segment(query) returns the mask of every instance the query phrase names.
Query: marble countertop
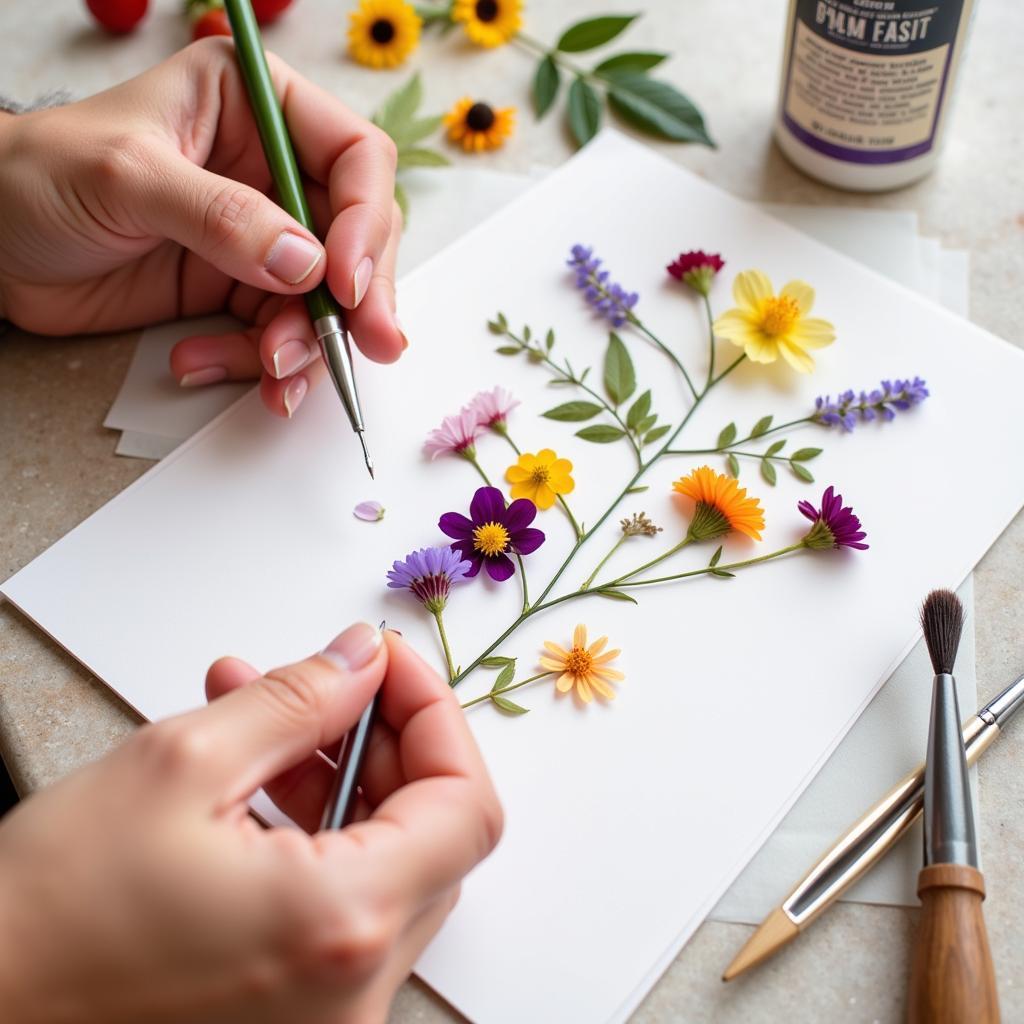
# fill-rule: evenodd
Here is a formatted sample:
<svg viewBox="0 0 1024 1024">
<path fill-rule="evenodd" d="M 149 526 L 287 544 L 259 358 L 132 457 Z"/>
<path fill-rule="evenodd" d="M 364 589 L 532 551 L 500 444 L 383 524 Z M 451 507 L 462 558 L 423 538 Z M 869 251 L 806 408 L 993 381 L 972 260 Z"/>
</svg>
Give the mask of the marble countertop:
<svg viewBox="0 0 1024 1024">
<path fill-rule="evenodd" d="M 770 139 L 785 4 L 716 0 L 648 0 L 648 12 L 626 36 L 631 49 L 664 49 L 676 55 L 662 73 L 694 97 L 706 115 L 719 149 L 658 145 L 668 156 L 741 197 L 765 201 L 910 209 L 918 212 L 923 232 L 970 253 L 972 319 L 1015 344 L 1024 340 L 1024 126 L 1019 111 L 1024 82 L 1017 44 L 1024 35 L 1024 7 L 1009 0 L 985 0 L 978 8 L 944 157 L 934 175 L 908 189 L 876 196 L 841 194 L 802 176 L 788 165 Z M 20 568 L 143 473 L 150 463 L 113 456 L 116 434 L 101 427 L 131 357 L 136 334 L 97 338 L 37 339 L 12 330 L 0 342 L 0 579 Z M 639 1008 L 635 1022 L 759 1020 L 881 1022 L 902 1020 L 914 910 L 841 904 L 766 966 L 725 987 L 718 977 L 751 928 L 706 922 Z M 22 794 L 27 794 L 107 751 L 135 726 L 137 719 L 113 694 L 9 606 L 0 603 L 0 749 Z M 176 0 L 157 0 L 143 28 L 129 39 L 109 39 L 92 30 L 80 0 L 50 0 L 43 16 L 38 5 L 3 4 L 0 11 L 0 94 L 26 100 L 58 87 L 82 96 L 127 78 L 183 46 L 187 35 Z M 984 810 L 983 855 L 989 894 L 986 910 L 1005 1021 L 1024 1020 L 1024 890 L 1019 876 L 1024 839 L 1024 726 L 1017 722 L 979 768 Z M 507 148 L 485 159 L 487 166 L 513 171 L 560 163 L 571 151 L 560 115 L 536 124 L 529 112 L 530 60 L 512 47 L 486 52 L 469 48 L 454 37 L 427 39 L 410 64 L 423 70 L 427 110 L 441 110 L 466 92 L 521 109 L 518 134 Z M 365 114 L 406 77 L 408 69 L 376 74 L 344 59 L 345 4 L 339 0 L 297 0 L 296 9 L 267 33 L 267 45 Z M 975 576 L 979 691 L 991 694 L 1022 670 L 1024 517 L 1018 516 L 982 561 Z M 594 0 L 535 1 L 526 16 L 532 35 L 552 40 L 567 23 L 610 9 Z M 447 1022 L 459 1016 L 414 980 L 400 990 L 391 1018 L 399 1024 Z M 977 498 L 977 484 L 964 479 L 964 501 Z M 956 527 L 956 509 L 936 510 Z M 966 478 L 969 466 L 950 469 Z"/>
</svg>

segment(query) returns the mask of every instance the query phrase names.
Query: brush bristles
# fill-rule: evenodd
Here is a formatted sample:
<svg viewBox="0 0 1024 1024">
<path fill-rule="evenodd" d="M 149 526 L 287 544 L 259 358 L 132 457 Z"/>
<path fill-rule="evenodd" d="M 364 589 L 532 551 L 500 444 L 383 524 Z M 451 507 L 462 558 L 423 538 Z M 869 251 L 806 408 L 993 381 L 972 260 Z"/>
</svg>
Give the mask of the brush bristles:
<svg viewBox="0 0 1024 1024">
<path fill-rule="evenodd" d="M 959 598 L 952 591 L 941 589 L 930 593 L 922 606 L 921 619 L 925 640 L 935 674 L 952 674 L 964 624 L 964 610 Z"/>
</svg>

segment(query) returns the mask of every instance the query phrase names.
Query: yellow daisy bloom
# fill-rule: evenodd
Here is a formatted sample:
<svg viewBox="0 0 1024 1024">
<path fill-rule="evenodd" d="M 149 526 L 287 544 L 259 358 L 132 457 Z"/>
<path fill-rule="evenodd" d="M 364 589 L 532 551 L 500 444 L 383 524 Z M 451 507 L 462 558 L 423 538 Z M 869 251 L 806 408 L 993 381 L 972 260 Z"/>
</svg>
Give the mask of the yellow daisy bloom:
<svg viewBox="0 0 1024 1024">
<path fill-rule="evenodd" d="M 740 488 L 734 478 L 716 472 L 708 466 L 701 466 L 673 483 L 673 490 L 695 500 L 696 506 L 689 532 L 694 540 L 714 539 L 733 529 L 759 542 L 765 524 L 764 515 L 758 499 L 748 496 L 745 488 Z"/>
<path fill-rule="evenodd" d="M 835 327 L 827 320 L 807 317 L 814 301 L 814 288 L 802 281 L 790 281 L 775 295 L 769 278 L 758 269 L 738 273 L 733 285 L 733 296 L 738 306 L 723 313 L 715 321 L 713 327 L 714 334 L 744 349 L 746 356 L 753 362 L 772 363 L 781 355 L 797 372 L 811 372 L 815 363 L 807 350 L 826 347 L 835 340 Z"/>
<path fill-rule="evenodd" d="M 555 684 L 559 692 L 569 692 L 575 687 L 576 693 L 584 703 L 590 703 L 594 693 L 607 700 L 615 699 L 615 692 L 609 683 L 623 680 L 626 676 L 620 671 L 607 666 L 622 652 L 618 649 L 604 651 L 608 641 L 604 636 L 588 646 L 586 626 L 581 624 L 575 627 L 571 650 L 567 650 L 550 641 L 545 641 L 544 647 L 548 653 L 539 658 L 540 667 L 559 674 Z"/>
<path fill-rule="evenodd" d="M 461 144 L 465 152 L 478 152 L 499 148 L 512 133 L 516 111 L 514 107 L 495 109 L 485 102 L 476 101 L 469 97 L 461 98 L 445 117 L 444 122 L 448 129 L 448 137 L 451 142 Z"/>
<path fill-rule="evenodd" d="M 348 41 L 350 56 L 359 63 L 375 69 L 393 68 L 399 66 L 418 45 L 422 22 L 412 6 L 404 0 L 361 0 L 357 9 L 349 14 Z"/>
<path fill-rule="evenodd" d="M 574 488 L 574 480 L 570 474 L 573 467 L 571 461 L 557 457 L 552 449 L 544 449 L 535 454 L 525 453 L 520 455 L 516 464 L 507 468 L 505 479 L 512 484 L 511 495 L 513 499 L 528 498 L 541 510 L 551 509 L 558 495 L 569 494 Z"/>
<path fill-rule="evenodd" d="M 521 14 L 523 6 L 521 0 L 454 0 L 451 15 L 452 20 L 463 24 L 464 30 L 472 42 L 484 47 L 491 48 L 506 44 L 518 33 L 522 24 Z"/>
</svg>

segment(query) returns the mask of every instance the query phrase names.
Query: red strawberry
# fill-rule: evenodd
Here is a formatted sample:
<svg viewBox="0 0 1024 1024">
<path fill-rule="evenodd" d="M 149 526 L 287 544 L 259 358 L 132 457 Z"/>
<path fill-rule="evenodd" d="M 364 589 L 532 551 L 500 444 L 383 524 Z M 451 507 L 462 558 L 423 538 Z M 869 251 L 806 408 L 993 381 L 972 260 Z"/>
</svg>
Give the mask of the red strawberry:
<svg viewBox="0 0 1024 1024">
<path fill-rule="evenodd" d="M 256 19 L 261 25 L 268 24 L 277 19 L 291 4 L 293 0 L 252 0 L 252 5 Z"/>
<path fill-rule="evenodd" d="M 232 36 L 229 20 L 226 13 L 222 8 L 215 8 L 206 11 L 193 21 L 192 28 L 192 37 L 193 41 L 209 36 Z"/>
<path fill-rule="evenodd" d="M 86 0 L 87 6 L 97 22 L 109 32 L 115 34 L 129 33 L 145 15 L 148 7 L 148 0 Z"/>
</svg>

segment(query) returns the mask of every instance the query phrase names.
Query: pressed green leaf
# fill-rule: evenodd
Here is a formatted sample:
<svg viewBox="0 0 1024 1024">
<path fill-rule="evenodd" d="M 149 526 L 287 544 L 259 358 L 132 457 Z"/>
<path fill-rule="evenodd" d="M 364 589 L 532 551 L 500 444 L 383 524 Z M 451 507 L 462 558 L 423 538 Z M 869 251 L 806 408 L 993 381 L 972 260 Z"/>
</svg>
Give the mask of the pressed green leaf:
<svg viewBox="0 0 1024 1024">
<path fill-rule="evenodd" d="M 404 224 L 409 221 L 409 202 L 407 194 L 401 184 L 396 181 L 394 187 L 394 199 L 401 212 Z"/>
<path fill-rule="evenodd" d="M 608 425 L 600 424 L 587 427 L 576 432 L 576 436 L 590 442 L 604 444 L 614 442 L 625 436 L 625 432 L 618 428 Z"/>
<path fill-rule="evenodd" d="M 656 442 L 667 434 L 671 429 L 671 424 L 663 424 L 648 432 L 643 439 L 643 445 L 647 445 Z"/>
<path fill-rule="evenodd" d="M 579 146 L 583 146 L 596 134 L 600 126 L 601 104 L 597 93 L 583 78 L 576 78 L 569 89 L 567 113 L 570 129 Z"/>
<path fill-rule="evenodd" d="M 717 569 L 712 569 L 709 574 L 722 578 L 735 578 L 735 573 L 729 572 L 725 570 Z"/>
<path fill-rule="evenodd" d="M 546 335 L 545 342 L 545 348 L 550 353 L 555 343 L 555 335 L 554 330 L 549 328 Z"/>
<path fill-rule="evenodd" d="M 714 144 L 707 132 L 701 113 L 691 101 L 672 86 L 640 74 L 622 74 L 610 79 L 608 94 L 610 104 L 619 116 L 636 127 L 649 133 L 678 142 L 698 142 L 710 146 Z"/>
<path fill-rule="evenodd" d="M 414 119 L 403 125 L 395 128 L 394 140 L 400 149 L 411 146 L 433 134 L 441 127 L 444 118 L 443 114 Z"/>
<path fill-rule="evenodd" d="M 547 386 L 552 387 L 568 387 L 575 386 L 576 381 L 559 378 L 552 378 L 547 381 Z"/>
<path fill-rule="evenodd" d="M 658 417 L 656 414 L 652 414 L 647 416 L 637 424 L 636 432 L 640 434 L 644 434 L 650 431 L 654 426 L 657 421 Z"/>
<path fill-rule="evenodd" d="M 803 464 L 799 463 L 791 462 L 790 467 L 794 474 L 800 479 L 809 483 L 813 483 L 815 479 L 813 475 Z"/>
<path fill-rule="evenodd" d="M 551 56 L 547 55 L 538 63 L 533 82 L 533 99 L 536 117 L 541 118 L 549 110 L 557 95 L 560 83 L 560 73 L 557 65 Z"/>
<path fill-rule="evenodd" d="M 527 351 L 529 361 L 533 363 L 540 363 L 544 361 L 545 356 L 543 352 L 535 348 L 530 347 Z"/>
<path fill-rule="evenodd" d="M 731 422 L 721 430 L 716 443 L 717 449 L 723 449 L 731 445 L 736 438 L 737 434 L 737 428 L 735 422 Z"/>
<path fill-rule="evenodd" d="M 607 588 L 594 591 L 598 595 L 612 599 L 637 604 L 638 602 L 630 595 L 620 590 Z"/>
<path fill-rule="evenodd" d="M 649 485 L 638 485 L 627 489 L 626 494 L 632 494 L 644 492 L 649 490 Z"/>
<path fill-rule="evenodd" d="M 522 337 L 524 342 L 529 342 L 532 337 L 532 331 L 529 325 L 524 325 L 522 332 Z"/>
<path fill-rule="evenodd" d="M 774 486 L 777 481 L 777 475 L 774 464 L 766 458 L 761 460 L 760 466 L 762 478 L 770 485 Z"/>
<path fill-rule="evenodd" d="M 527 709 L 506 698 L 491 693 L 490 697 L 491 701 L 501 710 L 514 715 L 519 715 L 527 713 L 529 709 Z"/>
<path fill-rule="evenodd" d="M 823 449 L 819 448 L 802 448 L 793 453 L 790 458 L 794 461 L 799 462 L 808 461 L 816 457 L 822 453 Z"/>
<path fill-rule="evenodd" d="M 719 546 L 712 557 L 709 563 L 709 567 L 715 567 L 719 562 L 723 552 L 723 547 Z"/>
<path fill-rule="evenodd" d="M 604 386 L 613 403 L 617 406 L 631 397 L 636 388 L 635 370 L 626 346 L 615 332 L 610 332 L 608 347 L 606 351 L 604 365 Z"/>
<path fill-rule="evenodd" d="M 769 446 L 765 453 L 766 456 L 772 456 L 778 453 L 787 444 L 786 440 L 778 440 Z"/>
<path fill-rule="evenodd" d="M 480 665 L 484 667 L 503 667 L 510 664 L 514 665 L 517 659 L 504 656 L 491 656 L 481 660 Z"/>
<path fill-rule="evenodd" d="M 546 411 L 542 415 L 546 418 L 561 422 L 578 422 L 590 419 L 602 412 L 602 407 L 594 403 L 585 401 L 570 401 Z"/>
<path fill-rule="evenodd" d="M 489 320 L 487 324 L 489 331 L 493 334 L 501 336 L 505 335 L 505 328 L 497 321 L 493 320 Z"/>
<path fill-rule="evenodd" d="M 583 52 L 597 47 L 609 42 L 621 33 L 639 15 L 609 15 L 581 21 L 569 27 L 562 35 L 556 44 L 556 49 L 562 52 L 570 53 Z"/>
<path fill-rule="evenodd" d="M 729 453 L 727 457 L 727 467 L 730 474 L 733 478 L 738 478 L 740 474 L 740 464 L 738 459 L 733 453 Z"/>
<path fill-rule="evenodd" d="M 608 58 L 600 63 L 593 69 L 594 73 L 600 76 L 633 72 L 643 72 L 651 69 L 666 60 L 669 55 L 665 53 L 653 52 L 625 52 Z"/>
<path fill-rule="evenodd" d="M 773 420 L 773 415 L 767 415 L 758 420 L 751 431 L 751 437 L 758 437 L 765 433 L 770 427 Z"/>
<path fill-rule="evenodd" d="M 517 355 L 523 350 L 518 346 L 508 345 L 498 347 L 495 351 L 499 354 L 508 356 Z"/>
<path fill-rule="evenodd" d="M 403 149 L 399 154 L 397 164 L 399 170 L 411 167 L 436 167 L 447 166 L 451 163 L 448 158 L 442 154 L 433 150 L 422 148 Z"/>
<path fill-rule="evenodd" d="M 507 329 L 508 324 L 507 319 L 503 312 L 499 311 L 496 315 L 496 320 L 503 328 Z"/>
<path fill-rule="evenodd" d="M 504 666 L 499 673 L 491 689 L 492 693 L 500 692 L 509 686 L 513 681 L 515 669 L 515 662 L 513 661 Z"/>
<path fill-rule="evenodd" d="M 651 401 L 651 393 L 649 389 L 640 395 L 632 404 L 627 414 L 626 421 L 627 426 L 631 429 L 636 429 L 641 421 L 647 416 L 650 411 Z"/>
<path fill-rule="evenodd" d="M 418 71 L 403 85 L 389 95 L 373 117 L 374 123 L 394 138 L 392 133 L 412 120 L 422 101 L 422 84 Z"/>
</svg>

